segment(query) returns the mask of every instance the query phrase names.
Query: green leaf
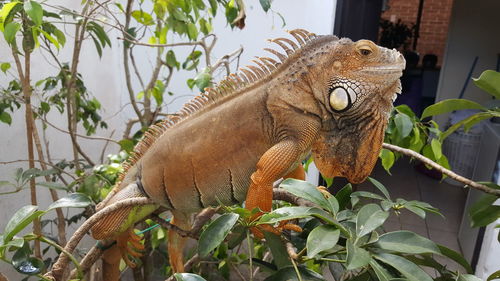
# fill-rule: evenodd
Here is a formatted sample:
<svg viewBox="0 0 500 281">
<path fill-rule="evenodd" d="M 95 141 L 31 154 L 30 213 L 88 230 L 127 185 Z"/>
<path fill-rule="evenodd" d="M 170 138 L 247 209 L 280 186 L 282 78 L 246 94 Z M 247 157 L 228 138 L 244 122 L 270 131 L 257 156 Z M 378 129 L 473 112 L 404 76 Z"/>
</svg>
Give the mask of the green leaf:
<svg viewBox="0 0 500 281">
<path fill-rule="evenodd" d="M 280 185 L 280 187 L 291 193 L 296 196 L 303 198 L 310 201 L 315 204 L 324 209 L 329 210 L 333 213 L 336 213 L 332 209 L 331 205 L 328 201 L 323 195 L 316 187 L 316 186 L 308 182 L 300 180 L 294 179 L 289 178 L 284 180 Z"/>
<path fill-rule="evenodd" d="M 0 257 L 2 257 L 4 252 L 4 249 L 9 249 L 7 250 L 12 251 L 13 249 L 17 249 L 23 247 L 25 242 L 24 238 L 13 238 L 12 240 L 5 244 L 3 244 L 3 238 L 0 234 L 0 242 Z"/>
<path fill-rule="evenodd" d="M 307 268 L 302 266 L 298 266 L 297 269 L 300 275 L 300 280 L 297 275 L 296 271 L 293 266 L 289 266 L 279 270 L 275 273 L 265 279 L 264 281 L 300 281 L 298 280 L 307 281 L 323 281 L 325 280 L 322 276 L 315 272 Z"/>
<path fill-rule="evenodd" d="M 204 33 L 206 35 L 210 33 L 212 29 L 212 27 L 210 23 L 208 22 L 203 18 L 202 17 L 199 21 L 200 31 Z"/>
<path fill-rule="evenodd" d="M 99 40 L 101 46 L 103 47 L 107 46 L 105 45 L 111 46 L 111 42 L 107 34 L 101 25 L 100 25 L 93 21 L 89 21 L 88 24 L 87 29 L 95 35 Z"/>
<path fill-rule="evenodd" d="M 198 36 L 198 31 L 195 24 L 190 22 L 189 24 L 188 22 L 187 29 L 188 35 L 191 40 L 196 40 Z"/>
<path fill-rule="evenodd" d="M 229 214 L 224 214 L 209 224 L 209 225 L 202 233 L 199 240 L 198 245 L 198 253 L 201 257 L 206 257 L 209 253 L 223 242 L 225 238 L 236 223 L 239 217 L 239 215 L 232 213 L 227 213 Z"/>
<path fill-rule="evenodd" d="M 259 0 L 262 8 L 266 13 L 270 8 L 271 6 L 270 0 Z"/>
<path fill-rule="evenodd" d="M 382 149 L 379 156 L 381 159 L 382 164 L 383 168 L 387 171 L 387 173 L 391 175 L 390 170 L 390 169 L 393 165 L 395 161 L 395 156 L 393 152 L 389 150 L 384 148 L 385 149 Z"/>
<path fill-rule="evenodd" d="M 138 22 L 142 24 L 147 26 L 155 24 L 154 23 L 154 21 L 151 15 L 141 10 L 134 10 L 133 12 L 132 10 L 131 16 Z"/>
<path fill-rule="evenodd" d="M 278 268 L 279 269 L 286 267 L 291 266 L 292 264 L 287 253 L 286 247 L 285 246 L 280 236 L 277 235 L 269 232 L 263 231 L 266 240 L 266 244 L 269 248 L 273 257 L 273 262 Z"/>
<path fill-rule="evenodd" d="M 410 231 L 402 230 L 404 231 L 397 231 L 386 233 L 380 236 L 378 241 L 374 244 L 384 250 L 385 250 L 409 254 L 419 254 L 428 253 L 441 254 L 441 253 L 438 247 L 435 243 L 428 239 Z"/>
<path fill-rule="evenodd" d="M 96 50 L 100 58 L 102 57 L 102 48 L 99 41 L 98 41 L 93 34 L 90 34 L 91 37 L 93 41 L 96 48 Z"/>
<path fill-rule="evenodd" d="M 357 191 L 350 194 L 351 198 L 356 197 L 362 197 L 374 199 L 381 200 L 385 200 L 385 198 L 377 194 L 369 192 L 363 191 Z"/>
<path fill-rule="evenodd" d="M 40 31 L 44 36 L 46 38 L 58 49 L 60 49 L 60 46 L 58 41 L 48 33 L 42 29 L 38 29 L 38 31 Z"/>
<path fill-rule="evenodd" d="M 361 248 L 356 246 L 349 240 L 348 239 L 346 243 L 347 257 L 346 266 L 347 270 L 352 270 L 366 265 L 369 264 L 372 259 L 370 253 L 367 251 Z"/>
<path fill-rule="evenodd" d="M 308 236 L 306 245 L 307 251 L 307 256 L 312 258 L 319 253 L 326 250 L 333 248 L 337 243 L 339 239 L 340 234 L 340 230 L 333 226 L 329 225 L 320 225 L 312 230 Z"/>
<path fill-rule="evenodd" d="M 483 208 L 477 212 L 470 214 L 471 221 L 472 227 L 478 227 L 485 226 L 495 221 L 499 218 L 500 218 L 500 206 L 496 205 L 491 205 L 484 208 Z"/>
<path fill-rule="evenodd" d="M 462 266 L 467 272 L 468 273 L 473 273 L 473 270 L 471 266 L 465 258 L 459 253 L 451 249 L 439 244 L 436 245 L 439 249 L 442 255 L 449 258 Z"/>
<path fill-rule="evenodd" d="M 407 105 L 403 104 L 404 105 L 399 105 L 395 107 L 394 106 L 394 110 L 400 113 L 404 114 L 408 116 L 413 120 L 416 119 L 416 116 L 412 109 Z"/>
<path fill-rule="evenodd" d="M 205 281 L 207 280 L 198 275 L 190 273 L 175 273 L 174 276 L 177 281 Z"/>
<path fill-rule="evenodd" d="M 472 205 L 469 211 L 469 216 L 471 220 L 471 226 L 476 227 L 485 226 L 495 221 L 500 215 L 500 206 L 492 204 L 499 198 L 497 196 L 486 194 L 484 194 Z"/>
<path fill-rule="evenodd" d="M 442 141 L 451 134 L 462 126 L 469 128 L 473 125 L 483 120 L 488 119 L 495 116 L 494 112 L 490 111 L 486 112 L 483 112 L 477 113 L 466 118 L 456 123 L 451 126 L 440 136 L 440 140 Z"/>
<path fill-rule="evenodd" d="M 178 70 L 180 65 L 176 58 L 175 54 L 173 50 L 169 50 L 167 53 L 166 58 L 166 62 L 168 66 L 172 68 L 177 68 Z"/>
<path fill-rule="evenodd" d="M 381 226 L 389 216 L 389 212 L 383 211 L 378 205 L 371 203 L 373 204 L 368 204 L 362 207 L 359 211 L 357 216 L 356 225 L 356 233 L 359 238 L 373 231 L 377 228 Z"/>
<path fill-rule="evenodd" d="M 44 262 L 37 258 L 33 257 L 29 257 L 30 253 L 30 250 L 27 243 L 22 248 L 18 249 L 12 258 L 12 266 L 19 272 L 23 274 L 30 275 L 35 275 L 40 273 L 44 270 L 45 266 Z"/>
<path fill-rule="evenodd" d="M 490 281 L 496 279 L 500 279 L 500 270 L 499 270 L 495 272 L 490 275 L 487 279 L 487 281 Z"/>
<path fill-rule="evenodd" d="M 12 1 L 14 2 L 5 3 L 1 9 L 0 12 L 0 31 L 4 32 L 4 30 L 6 22 L 5 23 L 6 20 L 9 16 L 12 10 L 17 6 L 21 4 L 21 2 L 17 1 Z"/>
<path fill-rule="evenodd" d="M 457 281 L 482 281 L 481 279 L 473 275 L 469 274 L 459 274 Z"/>
<path fill-rule="evenodd" d="M 1 63 L 0 66 L 1 71 L 4 73 L 6 73 L 8 69 L 12 68 L 11 67 L 11 64 L 6 62 L 5 63 Z"/>
<path fill-rule="evenodd" d="M 384 185 L 377 180 L 373 178 L 369 177 L 368 176 L 368 180 L 385 196 L 388 200 L 391 200 L 388 190 L 386 189 Z"/>
<path fill-rule="evenodd" d="M 431 145 L 432 151 L 435 157 L 435 159 L 440 159 L 442 156 L 441 142 L 438 140 L 434 138 L 433 138 L 431 142 Z"/>
<path fill-rule="evenodd" d="M 216 0 L 209 0 L 210 8 L 210 13 L 213 15 L 211 16 L 216 16 L 217 10 L 218 5 Z"/>
<path fill-rule="evenodd" d="M 491 70 L 486 70 L 481 74 L 479 78 L 473 78 L 473 81 L 476 86 L 485 91 L 496 98 L 496 99 L 500 99 L 500 72 L 498 72 Z"/>
<path fill-rule="evenodd" d="M 402 257 L 396 255 L 384 253 L 380 253 L 375 255 L 374 257 L 379 260 L 393 267 L 403 274 L 408 280 L 413 281 L 431 281 L 433 280 L 428 274 L 415 264 Z"/>
<path fill-rule="evenodd" d="M 413 128 L 413 123 L 410 117 L 405 114 L 401 113 L 399 113 L 394 117 L 394 121 L 397 129 L 402 139 L 408 136 L 411 132 Z"/>
<path fill-rule="evenodd" d="M 56 182 L 38 182 L 37 185 L 40 186 L 46 187 L 50 189 L 59 190 L 68 190 L 67 186 L 64 185 L 60 183 Z"/>
<path fill-rule="evenodd" d="M 15 22 L 9 22 L 5 27 L 4 33 L 4 37 L 7 43 L 13 45 L 11 44 L 15 43 L 16 33 L 20 30 L 21 26 L 19 23 Z"/>
<path fill-rule="evenodd" d="M 4 111 L 0 113 L 0 121 L 9 125 L 11 125 L 12 119 L 11 115 L 8 113 Z"/>
<path fill-rule="evenodd" d="M 392 278 L 394 278 L 387 269 L 386 269 L 375 260 L 372 259 L 369 264 L 377 276 L 379 281 L 384 281 L 395 280 Z"/>
<path fill-rule="evenodd" d="M 349 183 L 348 183 L 340 190 L 335 194 L 335 196 L 339 204 L 339 210 L 344 210 L 349 202 L 350 200 L 350 196 L 352 192 L 352 185 Z"/>
<path fill-rule="evenodd" d="M 24 9 L 26 13 L 38 27 L 42 24 L 43 13 L 43 10 L 40 4 L 34 1 L 28 1 L 24 2 Z"/>
<path fill-rule="evenodd" d="M 424 110 L 422 114 L 421 119 L 432 116 L 448 113 L 457 110 L 470 109 L 474 109 L 487 110 L 486 108 L 479 104 L 475 102 L 469 100 L 463 99 L 447 99 L 434 104 L 429 106 Z"/>
<path fill-rule="evenodd" d="M 132 140 L 128 139 L 123 139 L 119 141 L 120 148 L 128 153 L 131 153 L 133 151 L 134 147 L 134 142 Z"/>
<path fill-rule="evenodd" d="M 53 34 L 56 36 L 57 40 L 61 46 L 64 46 L 66 42 L 66 38 L 63 32 L 60 30 L 56 28 L 53 30 Z"/>
<path fill-rule="evenodd" d="M 325 220 L 329 223 L 336 224 L 333 218 L 329 214 L 322 210 L 314 207 L 292 206 L 294 207 L 283 207 L 272 211 L 272 212 L 264 214 L 259 220 L 259 223 L 265 223 L 267 224 L 279 222 L 285 220 L 304 218 L 314 216 L 318 217 Z"/>
<path fill-rule="evenodd" d="M 88 206 L 92 205 L 92 200 L 86 195 L 82 193 L 72 193 L 65 197 L 61 198 L 50 205 L 49 206 L 47 210 L 48 211 L 52 210 L 52 209 L 68 207 L 71 208 L 84 208 Z"/>
<path fill-rule="evenodd" d="M 205 72 L 200 72 L 195 78 L 195 84 L 198 88 L 199 90 L 203 92 L 205 88 L 209 86 L 211 81 L 212 77 L 209 73 Z"/>
<path fill-rule="evenodd" d="M 44 211 L 37 211 L 38 207 L 33 205 L 27 205 L 18 210 L 12 217 L 7 224 L 3 234 L 4 234 L 3 239 L 3 243 L 7 243 L 13 238 L 15 234 L 19 233 L 22 230 L 28 225 L 35 219 L 39 217 L 45 213 Z"/>
<path fill-rule="evenodd" d="M 426 213 L 423 209 L 410 205 L 406 205 L 405 203 L 405 208 L 410 211 L 417 215 L 423 219 L 425 219 L 426 215 Z"/>
</svg>

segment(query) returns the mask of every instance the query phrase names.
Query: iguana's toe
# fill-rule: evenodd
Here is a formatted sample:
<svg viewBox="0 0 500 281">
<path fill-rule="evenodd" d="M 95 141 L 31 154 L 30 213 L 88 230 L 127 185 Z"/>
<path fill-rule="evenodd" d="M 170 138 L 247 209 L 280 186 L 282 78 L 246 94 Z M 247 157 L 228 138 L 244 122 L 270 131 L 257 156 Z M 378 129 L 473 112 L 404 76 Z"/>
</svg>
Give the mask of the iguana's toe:
<svg viewBox="0 0 500 281">
<path fill-rule="evenodd" d="M 139 235 L 135 234 L 132 228 L 130 229 L 118 237 L 117 237 L 116 241 L 121 253 L 121 255 L 127 265 L 132 268 L 136 268 L 137 264 L 136 260 L 142 256 L 144 251 L 145 247 L 141 242 L 142 238 Z"/>
</svg>

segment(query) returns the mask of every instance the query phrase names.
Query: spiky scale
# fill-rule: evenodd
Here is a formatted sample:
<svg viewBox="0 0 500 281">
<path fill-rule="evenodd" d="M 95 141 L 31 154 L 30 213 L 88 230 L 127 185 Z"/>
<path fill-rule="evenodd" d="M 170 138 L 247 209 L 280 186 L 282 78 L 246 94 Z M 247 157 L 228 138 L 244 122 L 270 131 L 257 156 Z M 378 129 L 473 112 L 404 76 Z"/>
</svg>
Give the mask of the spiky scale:
<svg viewBox="0 0 500 281">
<path fill-rule="evenodd" d="M 243 68 L 242 67 L 241 71 L 244 72 L 249 79 L 249 82 L 253 82 L 257 80 L 257 76 L 251 71 L 249 69 Z"/>
<path fill-rule="evenodd" d="M 264 50 L 269 52 L 273 54 L 280 59 L 281 62 L 284 62 L 286 60 L 287 56 L 273 49 L 268 48 L 264 48 Z"/>
<path fill-rule="evenodd" d="M 261 71 L 262 71 L 267 75 L 271 73 L 271 70 L 266 66 L 268 65 L 264 64 L 260 59 L 259 61 L 259 57 L 255 57 L 258 58 L 251 61 L 253 62 L 259 66 Z"/>
<path fill-rule="evenodd" d="M 291 49 L 281 41 L 282 38 L 275 38 L 277 39 L 273 39 L 269 41 L 272 42 L 276 44 L 282 48 L 286 53 L 288 55 L 292 54 L 293 52 L 293 50 Z"/>
<path fill-rule="evenodd" d="M 298 49 L 299 47 L 296 43 L 289 39 L 285 38 L 278 38 L 273 41 L 279 42 L 277 41 L 282 41 L 287 43 L 291 46 L 294 51 Z"/>
<path fill-rule="evenodd" d="M 266 75 L 261 69 L 255 66 L 251 65 L 248 65 L 250 66 L 246 66 L 250 69 L 255 73 L 256 73 L 259 79 L 260 79 Z"/>
</svg>

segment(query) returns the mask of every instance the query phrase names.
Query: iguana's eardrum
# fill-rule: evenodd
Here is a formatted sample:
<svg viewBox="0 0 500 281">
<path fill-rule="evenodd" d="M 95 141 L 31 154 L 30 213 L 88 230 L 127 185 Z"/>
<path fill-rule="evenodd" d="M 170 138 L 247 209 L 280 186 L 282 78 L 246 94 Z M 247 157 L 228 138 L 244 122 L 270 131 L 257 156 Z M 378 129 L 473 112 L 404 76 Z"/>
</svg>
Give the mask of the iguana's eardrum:
<svg viewBox="0 0 500 281">
<path fill-rule="evenodd" d="M 321 172 L 327 176 L 344 176 L 354 183 L 362 182 L 372 170 L 380 150 L 393 99 L 400 90 L 399 78 L 405 65 L 404 58 L 399 52 L 380 47 L 367 40 L 353 42 L 346 38 L 339 39 L 334 36 L 317 36 L 304 30 L 289 31 L 294 40 L 282 38 L 271 40 L 282 48 L 286 54 L 270 49 L 265 49 L 276 56 L 279 61 L 267 57 L 257 58 L 255 66 L 249 66 L 222 81 L 213 89 L 209 89 L 185 105 L 179 113 L 151 127 L 135 148 L 116 187 L 101 204 L 100 208 L 122 198 L 149 196 L 160 206 L 172 211 L 175 225 L 189 229 L 191 215 L 206 207 L 221 203 L 230 205 L 246 200 L 246 207 L 250 209 L 257 207 L 264 211 L 270 211 L 272 199 L 272 182 L 288 174 L 302 175 L 300 162 L 312 152 L 315 163 Z M 157 206 L 124 209 L 111 215 L 93 226 L 92 232 L 95 239 L 116 238 L 157 208 Z M 183 271 L 182 258 L 183 238 L 169 232 L 169 253 L 174 271 Z"/>
</svg>

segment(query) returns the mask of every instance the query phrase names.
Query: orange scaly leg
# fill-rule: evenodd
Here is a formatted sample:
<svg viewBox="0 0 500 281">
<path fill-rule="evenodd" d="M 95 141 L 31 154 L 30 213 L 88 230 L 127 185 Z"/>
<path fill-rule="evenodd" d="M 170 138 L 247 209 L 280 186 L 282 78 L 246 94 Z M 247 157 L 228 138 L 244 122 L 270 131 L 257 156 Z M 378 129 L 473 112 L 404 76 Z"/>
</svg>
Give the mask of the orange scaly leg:
<svg viewBox="0 0 500 281">
<path fill-rule="evenodd" d="M 185 244 L 188 238 L 180 235 L 174 230 L 168 230 L 168 244 L 167 246 L 170 264 L 174 273 L 181 273 L 185 271 L 184 266 L 184 255 L 183 253 Z M 190 216 L 182 213 L 172 212 L 173 216 L 171 222 L 173 224 L 179 227 L 184 230 L 189 230 L 191 227 L 191 221 Z"/>
<path fill-rule="evenodd" d="M 264 153 L 257 164 L 257 170 L 251 175 L 251 184 L 248 191 L 245 205 L 247 209 L 252 210 L 255 208 L 260 208 L 263 212 L 267 212 L 271 211 L 273 194 L 272 187 L 273 182 L 283 176 L 283 175 L 297 160 L 299 154 L 297 144 L 293 141 L 284 141 L 277 144 Z M 259 228 L 275 233 L 280 231 L 278 231 L 269 226 L 263 226 Z M 257 229 L 251 229 L 255 236 L 262 238 L 262 233 Z M 262 215 L 262 212 L 258 212 L 252 219 L 253 220 Z"/>
<path fill-rule="evenodd" d="M 284 179 L 291 178 L 301 180 L 305 180 L 306 176 L 306 174 L 304 168 L 302 164 L 299 164 L 295 169 L 287 174 L 283 177 Z"/>
</svg>

